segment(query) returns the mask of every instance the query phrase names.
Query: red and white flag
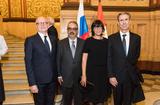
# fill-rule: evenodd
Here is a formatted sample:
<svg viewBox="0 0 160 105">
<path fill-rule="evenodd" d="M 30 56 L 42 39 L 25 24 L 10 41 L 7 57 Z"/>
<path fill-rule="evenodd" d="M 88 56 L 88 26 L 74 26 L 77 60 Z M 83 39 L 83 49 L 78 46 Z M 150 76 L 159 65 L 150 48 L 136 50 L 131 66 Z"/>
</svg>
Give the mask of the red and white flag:
<svg viewBox="0 0 160 105">
<path fill-rule="evenodd" d="M 98 9 L 97 15 L 98 19 L 102 21 L 104 25 L 105 30 L 103 34 L 104 36 L 104 37 L 108 38 L 106 24 L 104 18 L 103 11 L 101 3 L 101 0 L 99 0 Z"/>
</svg>

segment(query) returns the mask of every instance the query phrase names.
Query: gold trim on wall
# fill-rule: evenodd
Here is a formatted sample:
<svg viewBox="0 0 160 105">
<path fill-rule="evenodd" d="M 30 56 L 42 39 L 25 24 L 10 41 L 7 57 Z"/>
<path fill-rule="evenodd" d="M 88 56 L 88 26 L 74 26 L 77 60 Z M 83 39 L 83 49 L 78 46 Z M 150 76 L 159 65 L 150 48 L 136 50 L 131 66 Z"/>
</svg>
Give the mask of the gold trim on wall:
<svg viewBox="0 0 160 105">
<path fill-rule="evenodd" d="M 135 6 L 138 7 L 136 6 L 143 7 L 148 7 L 150 3 L 150 0 L 101 0 L 101 2 L 103 5 L 104 6 Z M 98 5 L 98 1 L 100 0 L 91 0 L 91 5 L 95 6 Z"/>
<path fill-rule="evenodd" d="M 22 0 L 9 0 L 10 5 L 11 3 L 10 7 L 10 11 L 11 13 L 10 14 L 11 18 L 14 17 L 22 17 L 22 13 L 23 15 L 22 11 L 23 7 L 22 9 Z"/>
<path fill-rule="evenodd" d="M 0 0 L 0 10 L 2 17 L 8 18 L 9 16 L 9 12 L 8 9 L 9 11 L 8 6 L 8 0 Z"/>
<path fill-rule="evenodd" d="M 56 18 L 56 17 L 60 17 L 60 13 L 62 1 L 56 0 L 26 0 L 26 5 L 27 11 L 26 9 L 27 17 L 28 18 L 34 18 L 40 16 L 50 16 Z"/>
</svg>

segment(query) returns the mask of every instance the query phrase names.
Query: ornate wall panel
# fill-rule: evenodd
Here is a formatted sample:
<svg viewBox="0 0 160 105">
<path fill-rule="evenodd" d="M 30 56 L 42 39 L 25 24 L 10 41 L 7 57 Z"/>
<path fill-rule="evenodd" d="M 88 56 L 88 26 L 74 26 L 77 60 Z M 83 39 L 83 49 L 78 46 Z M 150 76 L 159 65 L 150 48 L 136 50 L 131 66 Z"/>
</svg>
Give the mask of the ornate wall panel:
<svg viewBox="0 0 160 105">
<path fill-rule="evenodd" d="M 79 2 L 79 0 L 64 0 L 65 3 L 72 2 Z"/>
<path fill-rule="evenodd" d="M 62 0 L 26 0 L 26 7 L 27 11 L 26 9 L 27 14 L 27 18 L 34 18 L 40 16 L 46 16 L 59 17 L 60 15 L 61 6 L 63 2 Z"/>
<path fill-rule="evenodd" d="M 151 5 L 160 5 L 160 1 L 158 0 L 151 0 L 150 3 L 151 1 Z"/>
<path fill-rule="evenodd" d="M 10 16 L 13 17 L 21 17 L 19 18 L 23 17 L 22 8 L 23 10 L 22 4 L 22 0 L 9 0 L 10 6 L 10 13 L 11 11 Z"/>
<path fill-rule="evenodd" d="M 154 61 L 159 61 L 160 57 L 160 34 L 159 36 L 160 30 L 160 24 L 159 22 L 156 26 L 156 31 L 155 29 L 156 33 L 154 40 L 154 44 L 153 48 L 155 49 L 153 55 L 154 55 L 153 58 Z M 159 21 L 160 23 L 160 20 Z"/>
<path fill-rule="evenodd" d="M 8 0 L 0 0 L 0 10 L 2 17 L 8 18 L 9 17 L 8 4 Z"/>
<path fill-rule="evenodd" d="M 139 6 L 144 7 L 145 6 L 149 6 L 149 0 L 101 0 L 101 1 L 104 7 L 105 6 Z M 91 0 L 91 4 L 93 5 L 97 5 L 98 4 L 98 0 Z"/>
<path fill-rule="evenodd" d="M 65 4 L 66 3 L 79 3 L 79 0 L 63 0 Z M 89 0 L 83 0 L 84 3 L 89 3 L 91 1 Z"/>
<path fill-rule="evenodd" d="M 149 57 L 149 51 L 147 50 L 149 50 L 148 46 L 149 48 L 148 37 L 146 29 L 147 31 L 147 24 L 145 23 L 143 24 L 137 24 L 137 26 L 138 32 L 137 32 L 140 36 L 141 34 L 141 40 L 142 38 L 141 43 L 141 54 L 140 59 L 143 60 L 152 59 L 150 58 Z"/>
</svg>

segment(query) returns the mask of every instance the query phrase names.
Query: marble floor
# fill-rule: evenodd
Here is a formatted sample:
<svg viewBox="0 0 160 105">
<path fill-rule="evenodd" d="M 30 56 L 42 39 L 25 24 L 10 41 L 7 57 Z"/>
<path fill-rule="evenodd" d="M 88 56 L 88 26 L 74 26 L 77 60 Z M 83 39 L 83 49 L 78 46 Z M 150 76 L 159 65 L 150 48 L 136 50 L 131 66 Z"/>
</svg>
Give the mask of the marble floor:
<svg viewBox="0 0 160 105">
<path fill-rule="evenodd" d="M 147 74 L 143 74 L 144 79 L 144 83 L 142 85 L 143 89 L 145 93 L 145 98 L 147 98 L 143 101 L 136 104 L 137 105 L 160 105 L 160 75 L 153 75 Z"/>
<path fill-rule="evenodd" d="M 160 105 L 160 75 L 159 75 L 143 74 L 144 79 L 144 83 L 142 85 L 145 95 L 145 99 L 146 98 L 144 101 L 134 104 L 137 105 Z M 60 105 L 60 102 L 59 102 L 62 96 L 60 95 L 58 95 L 56 101 L 57 101 L 56 105 Z M 113 99 L 110 99 L 108 105 L 113 105 L 112 100 Z"/>
</svg>

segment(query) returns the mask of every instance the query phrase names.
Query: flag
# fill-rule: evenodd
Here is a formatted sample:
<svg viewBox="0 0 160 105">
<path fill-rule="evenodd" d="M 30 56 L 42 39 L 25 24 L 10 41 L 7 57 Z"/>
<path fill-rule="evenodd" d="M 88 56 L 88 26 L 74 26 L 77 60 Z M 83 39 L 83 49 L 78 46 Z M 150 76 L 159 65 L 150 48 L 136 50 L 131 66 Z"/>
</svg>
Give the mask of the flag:
<svg viewBox="0 0 160 105">
<path fill-rule="evenodd" d="M 89 37 L 89 33 L 87 24 L 86 19 L 84 15 L 84 9 L 83 0 L 80 0 L 78 13 L 77 20 L 79 32 L 78 36 L 83 39 L 85 40 L 86 39 Z"/>
<path fill-rule="evenodd" d="M 103 34 L 104 34 L 104 37 L 108 38 L 106 26 L 104 19 L 103 11 L 101 3 L 101 0 L 99 0 L 98 9 L 97 16 L 99 20 L 101 20 L 104 25 L 104 28 L 105 30 Z"/>
</svg>

